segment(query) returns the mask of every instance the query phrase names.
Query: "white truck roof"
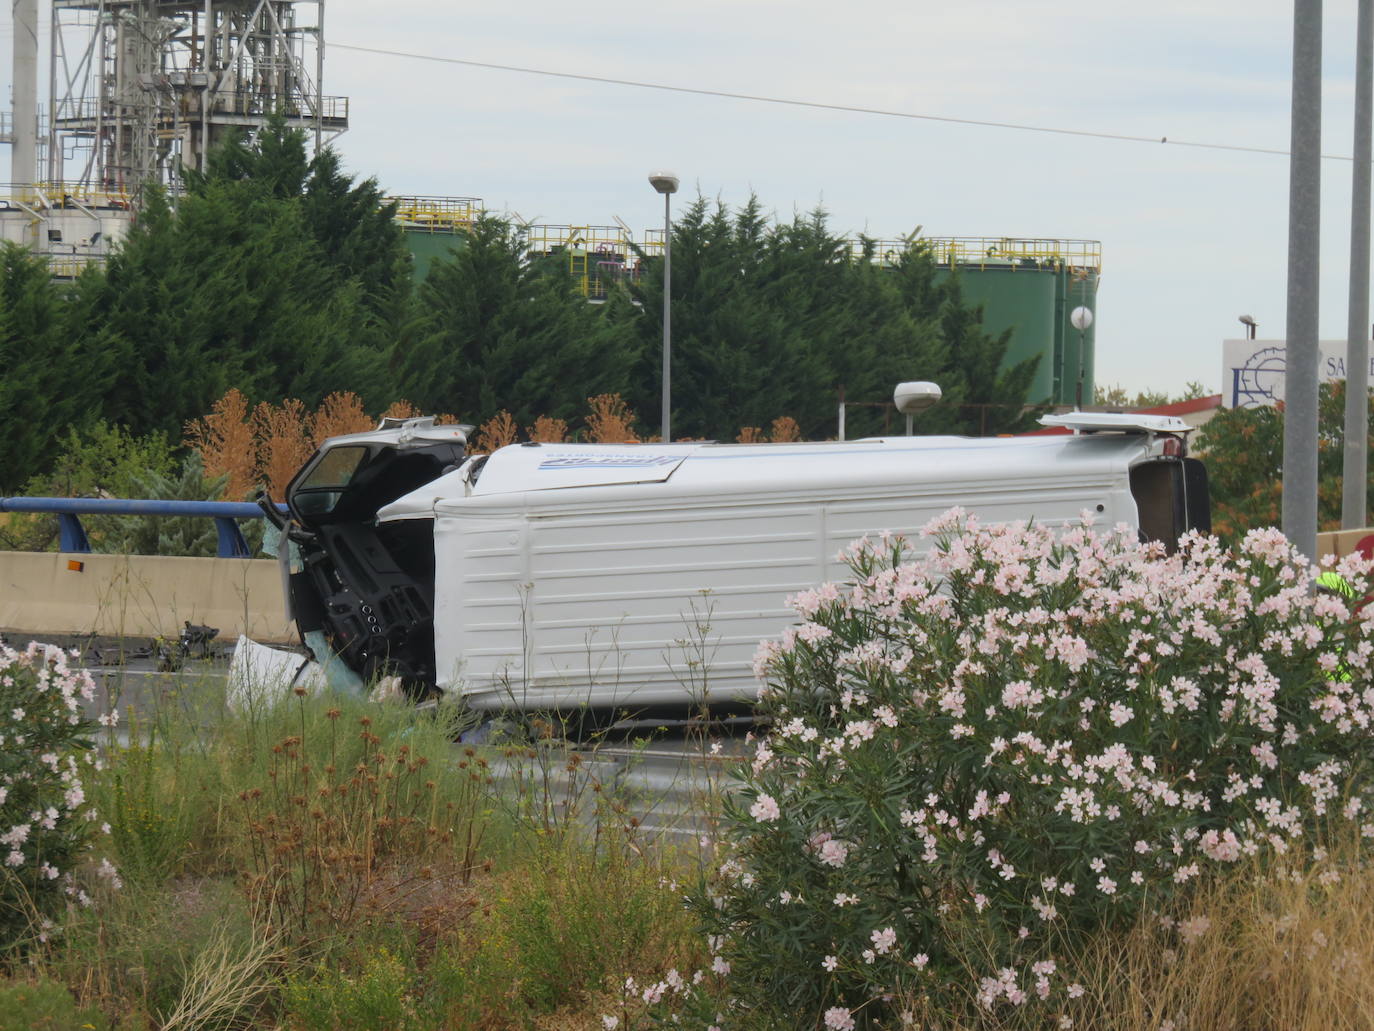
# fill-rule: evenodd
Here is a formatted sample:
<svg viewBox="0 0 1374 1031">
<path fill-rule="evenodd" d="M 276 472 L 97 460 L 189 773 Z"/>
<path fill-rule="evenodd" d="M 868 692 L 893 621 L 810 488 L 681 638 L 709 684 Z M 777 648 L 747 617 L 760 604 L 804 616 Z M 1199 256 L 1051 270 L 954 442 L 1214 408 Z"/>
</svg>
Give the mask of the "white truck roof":
<svg viewBox="0 0 1374 1031">
<path fill-rule="evenodd" d="M 1011 438 L 917 437 L 873 438 L 853 441 L 782 444 L 528 444 L 507 446 L 489 456 L 475 484 L 470 484 L 468 464 L 383 507 L 377 514 L 380 521 L 429 517 L 472 505 L 499 504 L 501 496 L 580 488 L 662 484 L 664 494 L 781 493 L 819 489 L 842 495 L 852 487 L 909 489 L 922 483 L 983 482 L 1062 475 L 1072 479 L 1118 472 L 1142 457 L 1149 445 L 1138 436 L 1118 433 L 1100 436 L 1036 436 Z"/>
</svg>

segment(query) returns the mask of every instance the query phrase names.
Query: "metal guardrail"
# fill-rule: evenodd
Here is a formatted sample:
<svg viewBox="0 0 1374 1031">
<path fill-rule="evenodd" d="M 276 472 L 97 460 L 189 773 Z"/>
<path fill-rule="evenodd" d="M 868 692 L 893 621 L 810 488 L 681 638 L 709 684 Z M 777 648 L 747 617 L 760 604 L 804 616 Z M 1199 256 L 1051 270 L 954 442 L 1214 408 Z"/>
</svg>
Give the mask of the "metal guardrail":
<svg viewBox="0 0 1374 1031">
<path fill-rule="evenodd" d="M 0 497 L 0 512 L 21 512 L 56 515 L 59 521 L 59 548 L 64 553 L 91 553 L 90 542 L 79 519 L 79 515 L 137 515 L 214 518 L 218 536 L 217 556 L 223 558 L 249 558 L 250 550 L 237 524 L 237 520 L 263 518 L 263 512 L 256 504 L 248 503 L 176 500 L 151 500 L 96 498 Z M 278 510 L 285 512 L 286 506 L 278 503 Z"/>
</svg>

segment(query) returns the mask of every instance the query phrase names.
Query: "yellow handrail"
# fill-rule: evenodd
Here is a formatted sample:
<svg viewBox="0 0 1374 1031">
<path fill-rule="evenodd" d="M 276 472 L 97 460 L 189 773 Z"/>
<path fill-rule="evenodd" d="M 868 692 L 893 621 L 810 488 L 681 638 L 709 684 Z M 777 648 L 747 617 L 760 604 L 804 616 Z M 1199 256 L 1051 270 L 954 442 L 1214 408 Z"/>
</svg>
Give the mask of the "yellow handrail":
<svg viewBox="0 0 1374 1031">
<path fill-rule="evenodd" d="M 393 196 L 385 198 L 386 202 L 396 204 L 396 219 L 405 229 L 414 231 L 445 232 L 468 231 L 484 210 L 481 198 L 467 197 L 412 196 Z"/>
</svg>

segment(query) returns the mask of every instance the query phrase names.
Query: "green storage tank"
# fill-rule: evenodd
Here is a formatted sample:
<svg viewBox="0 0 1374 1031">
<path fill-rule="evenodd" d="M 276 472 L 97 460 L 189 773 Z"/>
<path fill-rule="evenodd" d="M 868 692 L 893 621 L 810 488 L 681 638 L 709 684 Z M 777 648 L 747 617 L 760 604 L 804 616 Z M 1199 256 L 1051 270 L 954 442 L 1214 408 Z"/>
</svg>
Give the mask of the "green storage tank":
<svg viewBox="0 0 1374 1031">
<path fill-rule="evenodd" d="M 403 226 L 405 242 L 412 258 L 412 272 L 417 283 L 425 280 L 431 265 L 435 260 L 447 257 L 453 249 L 464 246 L 468 235 L 463 232 L 444 232 L 424 230 L 417 230 Z"/>
<path fill-rule="evenodd" d="M 417 282 L 424 280 L 434 260 L 448 256 L 451 249 L 463 247 L 474 222 L 483 214 L 482 199 L 470 197 L 393 196 L 387 198 L 388 203 L 395 205 L 394 218 L 403 231 L 406 245 L 411 254 L 413 274 Z"/>
<path fill-rule="evenodd" d="M 1002 368 L 1007 369 L 1031 357 L 1041 358 L 1025 401 L 1061 405 L 1090 404 L 1093 400 L 1097 286 L 1100 274 L 1100 245 L 1098 241 L 971 237 L 924 239 L 943 274 L 957 276 L 965 302 L 982 306 L 985 330 L 995 336 L 1009 329 L 1012 333 Z M 1085 307 L 1095 316 L 1081 332 L 1071 324 L 1072 313 L 1078 307 Z"/>
</svg>

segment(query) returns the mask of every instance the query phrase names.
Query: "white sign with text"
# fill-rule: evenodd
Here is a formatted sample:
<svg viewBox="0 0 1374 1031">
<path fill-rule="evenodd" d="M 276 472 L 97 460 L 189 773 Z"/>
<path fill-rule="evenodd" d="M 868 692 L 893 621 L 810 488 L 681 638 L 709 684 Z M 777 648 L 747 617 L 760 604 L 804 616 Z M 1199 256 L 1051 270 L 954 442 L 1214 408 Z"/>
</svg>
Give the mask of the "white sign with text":
<svg viewBox="0 0 1374 1031">
<path fill-rule="evenodd" d="M 1286 368 L 1286 340 L 1240 340 L 1223 341 L 1222 406 L 1236 408 L 1268 406 L 1283 400 Z M 1346 376 L 1347 342 L 1342 341 L 1320 341 L 1319 382 L 1343 381 Z M 1371 357 L 1370 381 L 1374 384 L 1374 357 Z"/>
</svg>

